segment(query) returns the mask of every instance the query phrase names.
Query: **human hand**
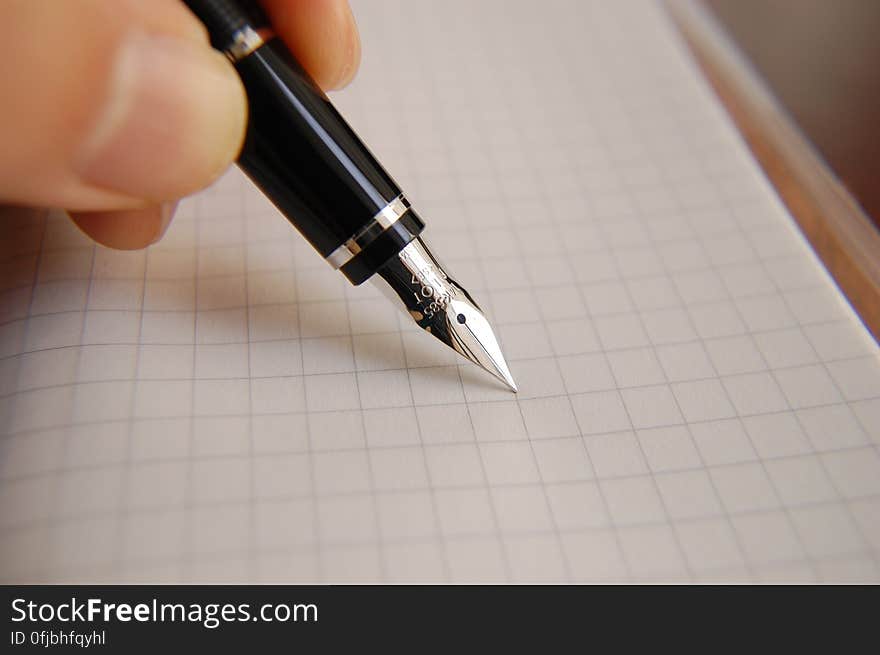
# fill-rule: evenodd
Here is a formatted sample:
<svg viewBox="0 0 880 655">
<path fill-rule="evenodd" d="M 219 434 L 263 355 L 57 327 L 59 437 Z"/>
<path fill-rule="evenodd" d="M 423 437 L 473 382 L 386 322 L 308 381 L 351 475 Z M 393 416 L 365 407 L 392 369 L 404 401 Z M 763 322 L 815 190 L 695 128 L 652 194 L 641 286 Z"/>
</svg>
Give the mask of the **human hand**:
<svg viewBox="0 0 880 655">
<path fill-rule="evenodd" d="M 0 5 L 0 22 L 4 27 L 0 61 L 0 202 L 66 208 L 77 225 L 100 244 L 123 249 L 142 248 L 158 240 L 167 228 L 178 199 L 212 183 L 238 155 L 244 136 L 247 109 L 244 89 L 229 61 L 210 47 L 204 28 L 180 0 L 7 0 Z M 352 79 L 361 57 L 358 34 L 347 0 L 261 0 L 277 32 L 320 86 L 326 89 L 340 88 Z"/>
</svg>

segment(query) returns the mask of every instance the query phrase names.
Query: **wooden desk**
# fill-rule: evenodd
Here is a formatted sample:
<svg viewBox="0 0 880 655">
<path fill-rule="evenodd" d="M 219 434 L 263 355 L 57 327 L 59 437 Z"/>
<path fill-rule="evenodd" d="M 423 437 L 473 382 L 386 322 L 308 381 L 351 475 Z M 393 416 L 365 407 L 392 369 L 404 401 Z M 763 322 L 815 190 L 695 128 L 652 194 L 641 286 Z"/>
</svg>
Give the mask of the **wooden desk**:
<svg viewBox="0 0 880 655">
<path fill-rule="evenodd" d="M 880 60 L 880 3 L 875 0 L 703 0 L 770 88 L 776 97 L 836 175 L 852 194 L 875 224 L 880 224 Z"/>
<path fill-rule="evenodd" d="M 880 233 L 864 207 L 876 207 L 874 217 L 880 218 L 880 80 L 877 76 L 876 96 L 864 95 L 864 109 L 855 109 L 844 71 L 835 82 L 834 67 L 826 63 L 811 70 L 810 60 L 822 61 L 823 51 L 813 52 L 810 57 L 798 58 L 808 28 L 802 27 L 798 37 L 786 32 L 788 26 L 780 19 L 782 7 L 798 7 L 790 22 L 805 25 L 809 23 L 800 12 L 856 12 L 860 7 L 880 21 L 880 6 L 865 1 L 781 0 L 666 0 L 670 12 L 698 62 L 806 237 L 876 340 L 880 341 Z M 877 53 L 861 67 L 863 71 L 880 61 L 880 43 L 873 34 L 871 44 L 855 48 Z M 795 110 L 784 106 L 776 94 L 777 87 Z M 763 69 L 749 59 L 745 51 L 754 52 L 756 61 L 766 62 Z M 750 33 L 749 24 L 763 24 Z M 770 38 L 775 36 L 781 43 L 772 46 Z M 847 33 L 828 28 L 845 39 Z M 746 45 L 740 50 L 736 33 Z M 853 116 L 862 117 L 858 126 Z M 840 118 L 833 118 L 836 107 Z"/>
</svg>

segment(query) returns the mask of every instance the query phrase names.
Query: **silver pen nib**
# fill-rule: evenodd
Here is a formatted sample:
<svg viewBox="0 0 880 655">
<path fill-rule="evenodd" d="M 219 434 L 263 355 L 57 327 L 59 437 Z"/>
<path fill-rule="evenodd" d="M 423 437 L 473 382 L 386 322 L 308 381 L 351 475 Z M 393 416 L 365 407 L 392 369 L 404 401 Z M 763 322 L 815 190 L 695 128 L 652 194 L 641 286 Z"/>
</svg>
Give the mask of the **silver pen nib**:
<svg viewBox="0 0 880 655">
<path fill-rule="evenodd" d="M 405 311 L 425 330 L 466 358 L 490 373 L 516 393 L 517 388 L 493 331 L 481 310 L 466 290 L 446 273 L 420 238 L 416 238 L 387 263 L 372 279 L 386 295 L 403 303 Z"/>
</svg>

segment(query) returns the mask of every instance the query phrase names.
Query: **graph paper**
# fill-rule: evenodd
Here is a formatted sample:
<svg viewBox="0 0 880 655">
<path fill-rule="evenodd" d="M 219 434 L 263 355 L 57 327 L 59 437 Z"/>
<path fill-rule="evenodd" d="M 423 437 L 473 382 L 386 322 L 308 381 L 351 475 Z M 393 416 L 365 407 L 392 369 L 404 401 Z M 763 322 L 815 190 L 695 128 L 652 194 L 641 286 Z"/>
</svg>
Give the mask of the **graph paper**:
<svg viewBox="0 0 880 655">
<path fill-rule="evenodd" d="M 91 244 L 61 213 L 6 222 L 0 321 L 0 578 L 5 582 L 182 582 L 875 580 L 880 576 L 880 364 L 878 349 L 813 255 L 688 55 L 660 5 L 647 2 L 369 1 L 354 6 L 364 43 L 358 80 L 333 100 L 399 182 L 429 225 L 424 237 L 490 316 L 521 391 L 516 396 L 422 332 L 367 285 L 354 289 L 319 257 L 239 172 L 230 172 L 211 188 L 183 202 L 166 238 L 145 252 L 115 252 Z"/>
</svg>

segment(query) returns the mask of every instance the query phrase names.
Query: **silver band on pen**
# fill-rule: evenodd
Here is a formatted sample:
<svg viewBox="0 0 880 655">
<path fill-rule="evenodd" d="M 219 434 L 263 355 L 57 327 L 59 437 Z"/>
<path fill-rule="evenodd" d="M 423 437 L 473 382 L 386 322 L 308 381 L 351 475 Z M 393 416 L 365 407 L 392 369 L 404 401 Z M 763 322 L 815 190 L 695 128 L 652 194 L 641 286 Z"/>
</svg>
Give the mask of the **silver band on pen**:
<svg viewBox="0 0 880 655">
<path fill-rule="evenodd" d="M 367 225 L 332 252 L 326 259 L 334 269 L 340 268 L 370 244 L 373 240 L 398 221 L 411 207 L 409 201 L 401 194 L 378 212 Z"/>
<path fill-rule="evenodd" d="M 246 26 L 234 34 L 231 42 L 224 51 L 227 58 L 233 63 L 235 63 L 247 56 L 262 46 L 269 40 L 274 37 L 274 32 L 268 28 L 260 28 L 256 30 L 249 26 Z"/>
</svg>

